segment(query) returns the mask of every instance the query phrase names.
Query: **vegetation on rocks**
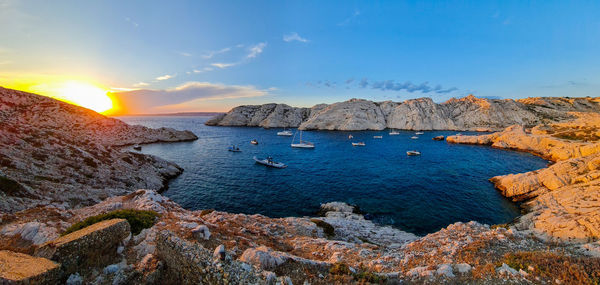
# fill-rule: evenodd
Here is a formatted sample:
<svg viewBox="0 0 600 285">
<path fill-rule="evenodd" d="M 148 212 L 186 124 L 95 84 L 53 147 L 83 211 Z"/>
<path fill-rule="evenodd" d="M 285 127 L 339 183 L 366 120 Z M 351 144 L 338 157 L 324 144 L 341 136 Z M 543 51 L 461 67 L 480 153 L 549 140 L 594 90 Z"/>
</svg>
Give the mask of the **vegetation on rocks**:
<svg viewBox="0 0 600 285">
<path fill-rule="evenodd" d="M 550 252 L 538 251 L 525 252 L 521 251 L 516 253 L 506 253 L 504 262 L 511 267 L 517 270 L 523 270 L 530 275 L 552 281 L 557 279 L 566 284 L 600 284 L 600 258 L 574 257 Z"/>
<path fill-rule="evenodd" d="M 154 211 L 150 211 L 129 209 L 125 209 L 121 210 L 118 210 L 103 214 L 90 217 L 69 227 L 66 231 L 60 235 L 63 236 L 72 232 L 79 230 L 96 223 L 106 220 L 115 219 L 117 218 L 126 219 L 130 225 L 132 233 L 135 235 L 139 234 L 143 229 L 152 227 L 157 219 L 160 215 Z"/>
</svg>

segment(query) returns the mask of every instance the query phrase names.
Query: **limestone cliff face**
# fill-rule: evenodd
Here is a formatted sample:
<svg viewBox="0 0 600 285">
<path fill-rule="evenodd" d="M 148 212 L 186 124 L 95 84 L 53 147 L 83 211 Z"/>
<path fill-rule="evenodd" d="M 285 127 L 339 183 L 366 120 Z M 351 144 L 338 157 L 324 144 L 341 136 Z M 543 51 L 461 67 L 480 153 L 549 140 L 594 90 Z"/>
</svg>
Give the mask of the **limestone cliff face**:
<svg viewBox="0 0 600 285">
<path fill-rule="evenodd" d="M 297 127 L 301 129 L 334 130 L 381 130 L 387 128 L 414 130 L 462 130 L 483 131 L 500 130 L 511 125 L 533 126 L 542 123 L 556 122 L 571 118 L 570 112 L 600 112 L 599 98 L 554 98 L 548 97 L 514 100 L 510 99 L 502 100 L 478 98 L 471 95 L 460 99 L 451 99 L 439 105 L 429 98 L 412 99 L 402 102 L 375 102 L 358 99 L 354 99 L 329 105 L 322 104 L 309 108 L 296 108 L 281 104 L 268 104 L 257 106 L 240 106 L 233 109 L 208 121 L 206 125 L 231 126 L 290 127 Z"/>
<path fill-rule="evenodd" d="M 164 128 L 152 129 L 141 126 L 131 126 L 117 119 L 109 118 L 90 110 L 62 102 L 46 97 L 4 88 L 0 88 L 0 211 L 12 212 L 45 204 L 61 205 L 65 207 L 72 207 L 93 204 L 109 196 L 122 195 L 139 188 L 146 188 L 158 190 L 164 187 L 166 180 L 179 174 L 183 170 L 175 164 L 153 156 L 121 151 L 118 146 L 140 143 L 184 141 L 198 139 L 192 132 Z"/>
<path fill-rule="evenodd" d="M 448 136 L 447 141 L 451 143 L 483 144 L 501 148 L 521 150 L 534 153 L 557 162 L 546 168 L 524 173 L 497 176 L 490 179 L 503 195 L 517 201 L 528 201 L 525 205 L 528 213 L 521 217 L 516 225 L 519 229 L 540 233 L 549 238 L 565 240 L 592 241 L 600 238 L 600 170 L 600 137 L 597 133 L 600 128 L 600 113 L 576 113 L 576 120 L 548 125 L 537 126 L 529 130 L 517 125 L 508 128 L 501 132 L 478 136 Z"/>
</svg>

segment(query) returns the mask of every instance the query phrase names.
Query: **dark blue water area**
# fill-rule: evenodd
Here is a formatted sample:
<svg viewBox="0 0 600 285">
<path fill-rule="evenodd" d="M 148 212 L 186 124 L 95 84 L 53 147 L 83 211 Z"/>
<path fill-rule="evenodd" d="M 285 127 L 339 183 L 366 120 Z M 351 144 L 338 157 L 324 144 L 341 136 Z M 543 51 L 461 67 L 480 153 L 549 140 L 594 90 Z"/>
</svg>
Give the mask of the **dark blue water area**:
<svg viewBox="0 0 600 285">
<path fill-rule="evenodd" d="M 183 174 L 170 182 L 168 190 L 163 193 L 187 209 L 215 209 L 234 213 L 261 214 L 272 217 L 305 216 L 314 215 L 322 202 L 341 201 L 356 205 L 377 223 L 389 225 L 420 235 L 430 233 L 458 221 L 476 221 L 488 224 L 508 223 L 520 214 L 519 207 L 500 195 L 488 180 L 492 176 L 529 171 L 545 167 L 548 162 L 531 154 L 497 149 L 485 146 L 461 145 L 431 140 L 435 136 L 456 134 L 452 131 L 427 131 L 417 139 L 410 139 L 416 132 L 400 130 L 400 135 L 390 136 L 387 131 L 303 131 L 303 139 L 316 143 L 315 150 L 290 148 L 292 138 L 275 135 L 280 129 L 267 129 L 252 127 L 212 127 L 203 125 L 208 117 L 121 117 L 124 122 L 152 127 L 170 127 L 181 130 L 191 130 L 199 137 L 198 141 L 143 145 L 143 153 L 152 154 L 177 163 L 185 169 Z M 253 156 L 262 157 L 269 156 L 288 165 L 285 169 L 268 168 L 253 162 Z M 243 151 L 237 153 L 226 151 L 233 143 Z M 365 141 L 366 147 L 353 147 L 350 141 Z M 407 156 L 406 150 L 419 150 L 421 156 Z M 249 144 L 252 139 L 258 139 L 259 145 Z M 375 135 L 382 135 L 384 139 L 374 139 Z M 354 136 L 353 140 L 348 139 L 349 134 Z"/>
</svg>

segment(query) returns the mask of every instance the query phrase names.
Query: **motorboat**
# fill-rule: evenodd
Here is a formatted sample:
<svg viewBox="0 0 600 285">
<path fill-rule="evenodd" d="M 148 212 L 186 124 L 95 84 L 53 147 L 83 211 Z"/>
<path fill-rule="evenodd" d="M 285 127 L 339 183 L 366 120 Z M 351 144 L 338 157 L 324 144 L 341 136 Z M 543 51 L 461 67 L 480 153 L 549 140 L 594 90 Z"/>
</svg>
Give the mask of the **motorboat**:
<svg viewBox="0 0 600 285">
<path fill-rule="evenodd" d="M 384 137 L 382 136 L 373 136 L 373 138 L 377 139 L 381 139 Z"/>
<path fill-rule="evenodd" d="M 434 137 L 433 136 L 432 140 L 440 141 L 444 140 L 445 137 L 442 135 Z"/>
<path fill-rule="evenodd" d="M 389 132 L 389 135 L 398 135 L 401 134 L 397 131 L 393 129 Z"/>
<path fill-rule="evenodd" d="M 408 156 L 415 156 L 420 155 L 422 154 L 418 151 L 414 150 L 411 150 L 406 152 Z"/>
<path fill-rule="evenodd" d="M 417 132 L 414 134 L 419 135 L 421 135 L 425 133 L 423 132 Z"/>
<path fill-rule="evenodd" d="M 139 144 L 135 144 L 134 146 L 133 144 L 133 149 L 139 151 L 143 150 L 142 149 L 142 148 Z"/>
<path fill-rule="evenodd" d="M 416 136 L 412 136 L 411 139 L 417 139 L 420 137 Z"/>
<path fill-rule="evenodd" d="M 288 166 L 280 162 L 277 162 L 273 161 L 272 157 L 268 157 L 264 159 L 258 159 L 255 155 L 253 158 L 256 163 L 264 165 L 268 167 L 279 168 L 285 168 Z"/>
<path fill-rule="evenodd" d="M 276 133 L 278 134 L 276 135 L 281 136 L 291 136 L 294 134 L 291 131 L 287 130 L 284 128 L 284 130 Z"/>
<path fill-rule="evenodd" d="M 350 134 L 349 136 L 348 134 L 348 139 L 352 139 L 353 137 L 354 136 Z"/>
<path fill-rule="evenodd" d="M 352 142 L 352 145 L 355 146 L 365 146 L 367 145 L 363 142 Z"/>
<path fill-rule="evenodd" d="M 255 139 L 253 139 L 253 141 L 252 139 L 250 143 L 254 145 L 258 145 L 258 141 Z"/>
<path fill-rule="evenodd" d="M 300 131 L 300 139 L 298 143 L 294 143 L 295 138 L 295 134 L 293 139 L 291 145 L 291 147 L 295 148 L 299 148 L 314 149 L 315 147 L 314 143 L 307 141 L 303 141 L 302 138 L 302 131 Z"/>
<path fill-rule="evenodd" d="M 233 152 L 241 152 L 241 150 L 239 149 L 240 148 L 233 145 L 229 147 L 228 150 L 228 151 Z"/>
</svg>

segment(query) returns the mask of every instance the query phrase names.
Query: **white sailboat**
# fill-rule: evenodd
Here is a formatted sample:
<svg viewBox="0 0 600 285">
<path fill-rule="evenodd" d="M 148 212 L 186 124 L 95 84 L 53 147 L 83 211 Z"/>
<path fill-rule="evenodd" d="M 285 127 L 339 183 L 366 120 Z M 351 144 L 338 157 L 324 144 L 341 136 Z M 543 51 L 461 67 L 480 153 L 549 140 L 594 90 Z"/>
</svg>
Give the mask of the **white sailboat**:
<svg viewBox="0 0 600 285">
<path fill-rule="evenodd" d="M 291 131 L 287 130 L 286 131 L 285 127 L 283 131 L 277 132 L 277 135 L 280 136 L 291 136 L 293 135 Z"/>
<path fill-rule="evenodd" d="M 401 134 L 397 131 L 393 129 L 391 129 L 391 132 L 390 130 L 389 135 L 398 135 Z"/>
<path fill-rule="evenodd" d="M 291 147 L 296 148 L 303 148 L 312 149 L 315 147 L 313 143 L 312 142 L 304 141 L 302 139 L 302 131 L 300 131 L 300 139 L 299 143 L 294 143 L 295 139 L 295 133 L 291 144 Z"/>
</svg>

